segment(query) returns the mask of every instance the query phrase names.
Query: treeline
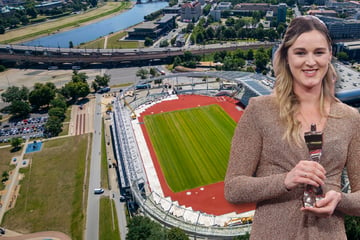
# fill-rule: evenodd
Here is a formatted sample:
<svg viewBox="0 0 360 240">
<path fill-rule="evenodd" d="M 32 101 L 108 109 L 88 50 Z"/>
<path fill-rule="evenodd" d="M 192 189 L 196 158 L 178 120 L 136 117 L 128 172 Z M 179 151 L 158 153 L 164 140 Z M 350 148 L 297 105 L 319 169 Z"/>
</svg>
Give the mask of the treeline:
<svg viewBox="0 0 360 240">
<path fill-rule="evenodd" d="M 268 29 L 264 29 L 263 25 L 260 23 L 257 28 L 254 28 L 256 21 L 251 21 L 243 19 L 244 18 L 236 19 L 230 16 L 226 21 L 224 26 L 220 24 L 216 25 L 212 24 L 214 21 L 210 15 L 207 19 L 202 18 L 196 26 L 190 22 L 187 26 L 183 31 L 186 33 L 191 33 L 190 39 L 193 44 L 206 44 L 215 43 L 219 41 L 243 40 L 250 39 L 256 39 L 260 41 L 274 41 L 278 39 L 285 30 L 286 28 L 285 24 L 281 23 L 277 26 L 276 30 L 272 28 Z"/>
<path fill-rule="evenodd" d="M 162 9 L 159 10 L 145 16 L 144 17 L 145 20 L 148 21 L 152 21 L 158 18 L 158 17 L 162 15 Z"/>
<path fill-rule="evenodd" d="M 174 240 L 188 240 L 190 239 L 183 230 L 177 227 L 171 228 L 169 229 L 164 227 L 158 223 L 153 221 L 149 218 L 144 216 L 135 216 L 130 219 L 128 226 L 128 232 L 126 238 L 128 240 L 151 239 Z M 233 237 L 233 240 L 248 240 L 251 235 L 247 234 L 246 235 Z"/>
<path fill-rule="evenodd" d="M 9 104 L 0 111 L 10 115 L 16 119 L 23 119 L 28 117 L 31 112 L 45 111 L 49 114 L 49 118 L 45 126 L 46 134 L 49 136 L 57 136 L 62 130 L 62 123 L 65 118 L 66 109 L 70 105 L 76 102 L 80 98 L 86 97 L 90 92 L 90 87 L 87 81 L 88 77 L 85 73 L 81 73 L 74 71 L 71 80 L 58 90 L 52 82 L 42 83 L 35 83 L 32 90 L 24 86 L 23 87 L 11 86 L 1 94 L 2 100 Z M 108 86 L 110 79 L 110 75 L 106 75 L 102 76 L 96 76 L 94 81 L 91 83 L 95 91 L 100 88 Z"/>
<path fill-rule="evenodd" d="M 73 0 L 54 8 L 50 9 L 42 9 L 35 6 L 40 3 L 33 0 L 26 0 L 25 4 L 20 7 L 5 14 L 0 14 L 0 34 L 4 34 L 7 29 L 12 29 L 16 28 L 30 24 L 44 21 L 48 19 L 52 19 L 68 15 L 74 12 L 80 11 L 84 11 L 91 7 L 96 7 L 98 3 L 98 0 Z"/>
<path fill-rule="evenodd" d="M 209 61 L 217 63 L 216 68 L 217 70 L 230 71 L 235 71 L 260 72 L 266 74 L 270 70 L 268 66 L 270 62 L 271 58 L 272 49 L 260 48 L 256 50 L 251 49 L 247 50 L 238 49 L 234 51 L 220 51 L 204 56 L 195 55 L 188 51 L 184 52 L 184 55 L 175 57 L 173 63 L 173 67 L 180 66 L 191 68 L 195 68 L 200 61 Z"/>
</svg>

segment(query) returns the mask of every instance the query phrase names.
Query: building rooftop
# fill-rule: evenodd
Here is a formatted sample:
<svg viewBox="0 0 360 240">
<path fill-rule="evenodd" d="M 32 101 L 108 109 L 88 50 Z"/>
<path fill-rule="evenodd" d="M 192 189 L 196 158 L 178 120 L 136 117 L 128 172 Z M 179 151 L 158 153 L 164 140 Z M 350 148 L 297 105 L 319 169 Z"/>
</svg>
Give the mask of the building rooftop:
<svg viewBox="0 0 360 240">
<path fill-rule="evenodd" d="M 151 21 L 147 22 L 144 22 L 134 27 L 134 29 L 155 29 L 159 26 L 158 25 Z"/>
<path fill-rule="evenodd" d="M 156 22 L 159 23 L 165 23 L 167 22 L 174 17 L 176 17 L 179 15 L 175 14 L 166 14 L 158 21 Z"/>
</svg>

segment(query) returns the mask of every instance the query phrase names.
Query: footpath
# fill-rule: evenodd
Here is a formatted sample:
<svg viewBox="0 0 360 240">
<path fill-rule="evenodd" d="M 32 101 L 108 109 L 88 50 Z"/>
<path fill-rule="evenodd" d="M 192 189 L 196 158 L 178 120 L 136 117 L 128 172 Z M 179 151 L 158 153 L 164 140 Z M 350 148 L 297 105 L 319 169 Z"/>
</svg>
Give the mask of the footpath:
<svg viewBox="0 0 360 240">
<path fill-rule="evenodd" d="M 0 222 L 2 222 L 2 219 L 4 215 L 7 210 L 12 208 L 15 204 L 16 199 L 19 191 L 19 187 L 18 183 L 21 177 L 21 175 L 19 175 L 19 169 L 22 167 L 27 167 L 29 163 L 28 164 L 28 160 L 24 160 L 23 157 L 26 151 L 26 147 L 28 143 L 28 140 L 24 143 L 22 151 L 20 156 L 12 158 L 10 164 L 17 166 L 9 173 L 9 178 L 7 182 L 5 184 L 5 188 L 2 192 L 1 194 L 0 217 Z"/>
</svg>

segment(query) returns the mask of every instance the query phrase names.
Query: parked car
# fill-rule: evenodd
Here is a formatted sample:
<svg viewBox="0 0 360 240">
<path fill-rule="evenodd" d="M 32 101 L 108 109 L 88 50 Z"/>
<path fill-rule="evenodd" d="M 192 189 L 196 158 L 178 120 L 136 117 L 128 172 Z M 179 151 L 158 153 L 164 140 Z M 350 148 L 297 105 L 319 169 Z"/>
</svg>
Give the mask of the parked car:
<svg viewBox="0 0 360 240">
<path fill-rule="evenodd" d="M 94 190 L 94 194 L 100 194 L 104 193 L 104 189 L 102 188 L 95 188 Z"/>
</svg>

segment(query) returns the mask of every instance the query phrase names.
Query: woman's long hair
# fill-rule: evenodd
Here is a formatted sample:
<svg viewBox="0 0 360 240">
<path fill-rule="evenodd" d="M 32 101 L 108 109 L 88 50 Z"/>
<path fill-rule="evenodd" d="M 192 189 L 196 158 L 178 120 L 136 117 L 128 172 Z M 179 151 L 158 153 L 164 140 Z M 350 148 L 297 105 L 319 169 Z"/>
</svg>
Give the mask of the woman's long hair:
<svg viewBox="0 0 360 240">
<path fill-rule="evenodd" d="M 302 140 L 300 135 L 301 123 L 295 118 L 299 110 L 299 101 L 293 90 L 293 77 L 287 62 L 287 56 L 288 50 L 294 43 L 301 34 L 314 30 L 316 30 L 323 34 L 328 42 L 330 52 L 331 50 L 331 39 L 327 27 L 321 20 L 316 17 L 308 15 L 308 16 L 297 17 L 292 20 L 285 33 L 282 43 L 275 53 L 273 64 L 274 70 L 276 77 L 276 82 L 274 90 L 275 95 L 280 111 L 280 118 L 287 128 L 283 137 L 290 142 L 294 142 L 300 146 Z M 320 99 L 320 113 L 322 116 L 326 116 L 325 105 L 325 99 L 332 101 L 338 101 L 334 95 L 334 87 L 337 76 L 335 69 L 331 63 L 329 62 L 328 70 L 322 82 L 322 87 Z"/>
</svg>

